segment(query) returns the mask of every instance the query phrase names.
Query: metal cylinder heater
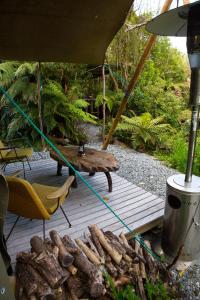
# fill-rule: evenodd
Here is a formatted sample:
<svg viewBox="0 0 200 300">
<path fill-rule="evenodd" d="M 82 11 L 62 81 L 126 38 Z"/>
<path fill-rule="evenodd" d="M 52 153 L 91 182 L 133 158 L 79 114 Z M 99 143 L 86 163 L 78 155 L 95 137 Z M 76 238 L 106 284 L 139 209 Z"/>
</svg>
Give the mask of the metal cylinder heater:
<svg viewBox="0 0 200 300">
<path fill-rule="evenodd" d="M 200 233 L 200 178 L 196 176 L 192 175 L 192 181 L 188 183 L 185 180 L 185 175 L 181 174 L 170 176 L 167 180 L 167 197 L 165 207 L 162 240 L 162 247 L 165 253 L 170 257 L 175 257 L 179 251 L 182 246 L 181 259 L 185 261 L 190 261 L 199 257 L 200 255 L 200 239 L 199 241 Z"/>
<path fill-rule="evenodd" d="M 181 174 L 172 176 L 167 179 L 167 191 L 164 218 L 162 238 L 162 246 L 164 253 L 173 258 L 178 255 L 180 260 L 187 261 L 194 260 L 200 256 L 200 177 L 192 175 L 192 171 L 195 153 L 196 139 L 199 120 L 200 92 L 200 17 L 200 1 L 177 8 L 159 16 L 152 20 L 147 25 L 147 30 L 156 34 L 172 36 L 187 36 L 187 46 L 188 54 L 191 70 L 190 103 L 192 111 L 188 150 L 188 155 L 186 171 L 185 175 Z"/>
</svg>

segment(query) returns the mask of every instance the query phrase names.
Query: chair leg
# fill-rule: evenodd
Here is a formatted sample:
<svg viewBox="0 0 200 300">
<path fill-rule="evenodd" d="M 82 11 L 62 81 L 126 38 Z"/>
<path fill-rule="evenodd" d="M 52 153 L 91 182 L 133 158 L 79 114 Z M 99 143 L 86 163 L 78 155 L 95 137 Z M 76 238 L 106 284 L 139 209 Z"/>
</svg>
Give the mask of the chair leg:
<svg viewBox="0 0 200 300">
<path fill-rule="evenodd" d="M 6 238 L 6 242 L 7 242 L 16 225 L 20 218 L 20 216 L 18 216 L 15 221 L 7 237 Z"/>
<path fill-rule="evenodd" d="M 26 158 L 27 162 L 30 170 L 31 170 L 31 166 L 29 161 L 27 156 Z"/>
<path fill-rule="evenodd" d="M 26 179 L 25 168 L 24 161 L 22 161 L 23 168 L 24 178 L 25 179 Z"/>
<path fill-rule="evenodd" d="M 72 226 L 64 210 L 62 206 L 60 204 L 61 211 L 62 209 L 63 214 L 65 217 L 69 225 L 69 228 L 73 227 Z"/>
<path fill-rule="evenodd" d="M 3 170 L 3 172 L 5 172 L 7 164 L 5 163 L 2 168 Z"/>
<path fill-rule="evenodd" d="M 45 219 L 43 219 L 43 239 L 45 242 Z"/>
</svg>

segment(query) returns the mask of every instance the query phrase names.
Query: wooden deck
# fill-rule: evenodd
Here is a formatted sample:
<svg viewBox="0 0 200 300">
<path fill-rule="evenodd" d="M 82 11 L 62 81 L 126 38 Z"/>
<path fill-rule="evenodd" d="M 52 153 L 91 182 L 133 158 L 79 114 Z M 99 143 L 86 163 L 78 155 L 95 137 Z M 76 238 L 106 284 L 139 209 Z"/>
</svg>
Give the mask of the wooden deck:
<svg viewBox="0 0 200 300">
<path fill-rule="evenodd" d="M 102 196 L 108 198 L 108 203 L 120 216 L 129 226 L 133 231 L 140 227 L 142 227 L 146 224 L 153 222 L 163 216 L 164 200 L 146 191 L 112 172 L 113 186 L 113 192 L 108 194 L 108 186 L 106 177 L 104 173 L 97 173 L 92 177 L 85 173 L 81 173 L 97 191 Z M 72 189 L 69 196 L 63 206 L 72 224 L 72 228 L 68 228 L 68 225 L 60 209 L 52 216 L 51 220 L 46 221 L 46 234 L 53 229 L 57 230 L 61 235 L 68 234 L 74 238 L 83 236 L 83 233 L 87 231 L 87 226 L 96 223 L 101 228 L 105 230 L 110 230 L 116 233 L 120 233 L 121 231 L 128 232 L 123 226 L 113 215 L 78 178 L 78 189 Z M 18 222 L 7 244 L 13 263 L 17 252 L 31 248 L 29 242 L 31 236 L 36 235 L 42 236 L 42 221 L 38 220 L 30 220 L 23 218 Z M 27 170 L 26 174 L 28 181 L 57 186 L 62 185 L 68 175 L 68 168 L 63 168 L 63 176 L 56 176 L 56 163 L 50 159 L 31 162 L 32 171 Z M 6 221 L 5 234 L 7 234 L 13 223 L 16 217 L 14 214 L 8 213 Z M 8 174 L 21 168 L 20 164 L 15 164 L 7 167 L 6 173 Z"/>
</svg>

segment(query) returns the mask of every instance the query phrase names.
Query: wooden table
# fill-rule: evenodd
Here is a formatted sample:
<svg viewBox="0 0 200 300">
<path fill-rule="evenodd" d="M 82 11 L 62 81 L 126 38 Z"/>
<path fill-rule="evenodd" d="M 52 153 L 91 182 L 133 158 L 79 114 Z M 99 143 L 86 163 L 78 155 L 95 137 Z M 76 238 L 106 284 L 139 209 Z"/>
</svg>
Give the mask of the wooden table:
<svg viewBox="0 0 200 300">
<path fill-rule="evenodd" d="M 113 154 L 103 151 L 99 151 L 95 149 L 89 148 L 85 148 L 85 155 L 81 156 L 78 153 L 78 146 L 68 146 L 64 147 L 59 145 L 58 148 L 61 152 L 66 158 L 69 163 L 78 171 L 88 172 L 90 176 L 94 176 L 96 172 L 104 172 L 107 178 L 108 182 L 109 192 L 112 192 L 112 179 L 110 173 L 111 171 L 115 171 L 119 169 L 119 165 L 116 159 Z M 62 166 L 66 166 L 63 160 L 59 158 L 58 154 L 54 150 L 50 151 L 50 155 L 53 159 L 57 161 L 57 175 L 62 175 Z M 69 175 L 75 175 L 73 170 L 69 167 Z M 74 180 L 72 187 L 77 187 L 77 182 L 78 181 Z"/>
</svg>

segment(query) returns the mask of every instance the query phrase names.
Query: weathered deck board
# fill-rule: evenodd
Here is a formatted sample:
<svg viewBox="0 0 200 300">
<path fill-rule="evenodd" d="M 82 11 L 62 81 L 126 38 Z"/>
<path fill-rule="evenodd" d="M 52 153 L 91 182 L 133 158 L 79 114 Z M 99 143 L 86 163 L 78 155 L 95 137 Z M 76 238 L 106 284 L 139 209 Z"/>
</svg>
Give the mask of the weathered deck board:
<svg viewBox="0 0 200 300">
<path fill-rule="evenodd" d="M 106 176 L 102 173 L 97 173 L 92 177 L 85 173 L 81 173 L 84 177 L 96 190 L 100 195 L 107 198 L 109 204 L 120 216 L 132 230 L 136 230 L 137 228 L 155 220 L 163 215 L 164 201 L 160 198 L 129 182 L 125 179 L 120 177 L 112 172 L 113 186 L 113 192 L 108 194 L 108 186 Z M 60 209 L 52 216 L 51 220 L 46 221 L 46 232 L 55 229 L 62 235 L 66 234 L 70 234 L 73 238 L 77 237 L 81 237 L 86 230 L 88 225 L 95 223 L 105 230 L 111 230 L 117 234 L 121 231 L 128 232 L 111 212 L 107 209 L 85 185 L 79 178 L 78 181 L 78 189 L 72 189 L 70 194 L 63 206 L 72 224 L 72 228 L 68 228 L 68 225 Z M 29 243 L 30 237 L 36 234 L 42 236 L 42 221 L 38 220 L 30 220 L 22 218 L 17 225 L 8 241 L 7 246 L 13 262 L 17 252 L 29 249 Z M 32 170 L 26 170 L 26 176 L 29 181 L 34 182 L 51 185 L 58 186 L 62 185 L 68 175 L 68 168 L 63 168 L 63 177 L 56 176 L 56 163 L 50 159 L 31 162 Z M 6 223 L 5 234 L 8 233 L 16 217 L 12 214 L 8 212 Z M 8 166 L 7 171 L 8 174 L 21 168 L 20 164 L 15 164 Z"/>
</svg>

